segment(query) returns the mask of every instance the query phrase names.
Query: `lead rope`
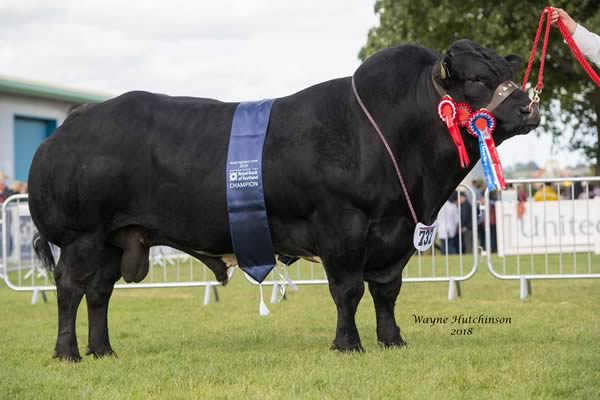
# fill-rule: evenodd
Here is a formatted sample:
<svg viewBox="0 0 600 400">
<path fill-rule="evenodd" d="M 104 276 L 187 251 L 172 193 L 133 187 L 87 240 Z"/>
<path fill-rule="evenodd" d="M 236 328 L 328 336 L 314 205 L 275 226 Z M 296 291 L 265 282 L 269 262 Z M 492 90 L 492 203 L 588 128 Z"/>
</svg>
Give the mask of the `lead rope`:
<svg viewBox="0 0 600 400">
<path fill-rule="evenodd" d="M 392 150 L 378 125 L 367 109 L 359 95 L 356 88 L 354 76 L 352 76 L 352 86 L 354 94 L 357 100 L 363 111 L 369 120 L 376 131 L 379 137 L 383 143 L 393 164 L 395 169 L 402 188 L 403 192 L 411 213 L 413 219 L 415 224 L 418 224 L 418 220 L 414 209 L 407 189 L 398 165 L 395 157 Z"/>
<path fill-rule="evenodd" d="M 546 21 L 546 26 L 538 76 L 537 84 L 534 90 L 534 95 L 531 104 L 540 102 L 539 96 L 543 88 L 543 72 L 545 63 L 551 20 L 552 8 L 546 7 L 542 12 L 530 56 L 526 72 L 523 79 L 522 90 L 524 90 L 528 81 L 537 49 L 539 40 L 544 23 Z M 557 25 L 570 50 L 575 58 L 587 73 L 596 85 L 600 87 L 600 78 L 583 55 L 560 17 L 557 21 Z"/>
</svg>

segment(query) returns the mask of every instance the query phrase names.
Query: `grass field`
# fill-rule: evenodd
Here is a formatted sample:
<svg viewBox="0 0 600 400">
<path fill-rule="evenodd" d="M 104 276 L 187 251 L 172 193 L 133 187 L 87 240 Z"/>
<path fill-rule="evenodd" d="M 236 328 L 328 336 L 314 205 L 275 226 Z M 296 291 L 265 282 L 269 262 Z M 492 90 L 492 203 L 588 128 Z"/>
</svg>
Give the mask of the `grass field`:
<svg viewBox="0 0 600 400">
<path fill-rule="evenodd" d="M 356 317 L 366 354 L 338 354 L 328 350 L 335 328 L 335 308 L 326 287 L 302 287 L 299 292 L 289 293 L 287 301 L 270 306 L 271 314 L 267 319 L 258 316 L 258 289 L 248 283 L 238 274 L 226 288 L 220 289 L 221 302 L 202 306 L 203 289 L 118 290 L 112 297 L 110 314 L 112 344 L 120 357 L 97 360 L 88 357 L 78 364 L 61 363 L 51 358 L 56 335 L 56 299 L 54 293 L 49 293 L 49 304 L 30 305 L 31 294 L 13 292 L 0 283 L 0 399 L 141 399 L 244 398 L 425 399 L 600 399 L 600 280 L 589 280 L 533 282 L 533 296 L 523 303 L 519 299 L 518 283 L 497 281 L 482 267 L 474 278 L 462 284 L 463 298 L 453 302 L 447 300 L 447 285 L 438 283 L 405 284 L 395 313 L 409 346 L 403 349 L 381 350 L 376 343 L 374 310 L 370 295 L 366 292 Z M 416 323 L 412 314 L 430 317 L 451 317 L 461 314 L 512 318 L 510 324 L 443 324 L 432 326 Z M 87 340 L 87 314 L 83 303 L 78 318 L 79 347 L 83 353 Z M 472 328 L 472 335 L 450 335 L 455 328 Z"/>
</svg>

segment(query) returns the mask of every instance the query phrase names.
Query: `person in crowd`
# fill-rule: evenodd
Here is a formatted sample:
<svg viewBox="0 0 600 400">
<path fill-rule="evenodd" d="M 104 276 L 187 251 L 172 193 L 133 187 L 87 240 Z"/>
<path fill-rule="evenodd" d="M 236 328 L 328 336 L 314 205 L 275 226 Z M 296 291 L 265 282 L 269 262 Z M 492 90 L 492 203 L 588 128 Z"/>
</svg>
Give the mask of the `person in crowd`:
<svg viewBox="0 0 600 400">
<path fill-rule="evenodd" d="M 0 204 L 1 204 L 12 194 L 8 187 L 5 181 L 9 178 L 1 171 L 0 172 Z"/>
<path fill-rule="evenodd" d="M 26 194 L 27 192 L 27 184 L 23 182 L 19 181 L 14 181 L 11 186 L 10 189 L 13 195 L 14 194 Z"/>
<path fill-rule="evenodd" d="M 459 203 L 460 215 L 460 225 L 462 236 L 462 245 L 464 253 L 471 253 L 473 250 L 473 237 L 472 214 L 472 206 L 470 202 L 467 198 L 465 192 L 461 192 L 458 199 Z"/>
<path fill-rule="evenodd" d="M 585 189 L 582 183 L 583 182 L 577 181 L 573 183 L 573 187 L 572 192 L 571 194 L 574 199 L 579 199 L 583 193 Z"/>
<path fill-rule="evenodd" d="M 458 249 L 456 245 L 458 241 L 458 221 L 459 219 L 456 201 L 447 200 L 438 215 L 438 238 L 440 242 L 440 249 L 443 254 L 458 254 Z"/>
<path fill-rule="evenodd" d="M 518 218 L 522 218 L 526 210 L 526 203 L 528 198 L 528 194 L 526 190 L 524 185 L 517 185 L 517 214 Z"/>
<path fill-rule="evenodd" d="M 489 205 L 490 227 L 490 245 L 492 253 L 497 251 L 496 213 L 495 205 L 497 198 L 497 191 L 493 191 L 489 193 Z M 481 212 L 479 216 L 477 230 L 478 228 L 479 245 L 484 249 L 486 249 L 485 222 L 485 213 Z M 483 198 L 480 202 L 481 206 L 485 206 L 485 201 Z"/>
<path fill-rule="evenodd" d="M 539 188 L 533 196 L 534 201 L 538 202 L 543 201 L 556 201 L 560 198 L 557 193 L 554 189 L 552 183 L 545 183 Z"/>
<path fill-rule="evenodd" d="M 497 253 L 497 242 L 496 219 L 496 209 L 495 209 L 497 198 L 497 190 L 490 193 L 489 211 L 490 225 L 490 243 L 491 253 Z"/>
<path fill-rule="evenodd" d="M 572 37 L 584 56 L 599 67 L 600 67 L 600 36 L 587 30 L 587 29 L 576 22 L 571 18 L 567 12 L 559 8 L 553 8 L 551 16 L 551 22 L 555 27 L 559 18 L 562 20 Z"/>
<path fill-rule="evenodd" d="M 475 179 L 473 179 L 471 183 L 472 188 L 475 193 L 476 198 L 476 202 L 480 202 L 480 201 L 483 196 L 483 189 L 484 185 L 483 185 L 481 180 Z"/>
</svg>

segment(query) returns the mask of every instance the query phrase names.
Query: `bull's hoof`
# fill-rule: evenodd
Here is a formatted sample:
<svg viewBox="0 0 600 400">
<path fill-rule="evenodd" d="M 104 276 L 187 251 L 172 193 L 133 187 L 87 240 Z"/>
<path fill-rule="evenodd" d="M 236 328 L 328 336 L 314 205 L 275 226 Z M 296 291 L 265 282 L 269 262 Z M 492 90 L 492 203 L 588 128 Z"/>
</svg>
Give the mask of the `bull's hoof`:
<svg viewBox="0 0 600 400">
<path fill-rule="evenodd" d="M 388 341 L 378 341 L 379 345 L 382 349 L 393 348 L 399 348 L 406 347 L 408 346 L 407 342 L 401 339 L 400 340 Z"/>
<path fill-rule="evenodd" d="M 361 344 L 360 343 L 356 344 L 352 344 L 344 345 L 338 344 L 335 342 L 333 342 L 330 348 L 330 350 L 343 353 L 353 352 L 358 353 L 364 353 L 365 351 Z"/>
<path fill-rule="evenodd" d="M 379 345 L 383 348 L 388 348 L 403 347 L 408 344 L 403 340 L 401 336 L 399 327 L 395 324 L 381 324 L 377 329 L 377 337 Z"/>
<path fill-rule="evenodd" d="M 88 346 L 86 350 L 86 354 L 87 356 L 91 355 L 96 359 L 108 357 L 117 357 L 117 353 L 113 351 L 111 347 L 96 349 L 92 349 L 92 348 Z"/>
<path fill-rule="evenodd" d="M 78 362 L 82 359 L 79 352 L 76 341 L 63 340 L 65 341 L 58 340 L 54 349 L 53 358 L 57 358 L 62 361 L 73 362 Z"/>
<path fill-rule="evenodd" d="M 55 350 L 53 354 L 53 358 L 57 358 L 61 361 L 68 362 L 76 363 L 82 361 L 82 357 L 78 354 L 80 353 L 73 354 L 67 353 L 59 353 L 59 352 Z"/>
<path fill-rule="evenodd" d="M 218 279 L 216 280 L 222 284 L 222 286 L 226 286 L 229 281 L 229 276 L 226 271 L 223 273 L 215 274 L 215 277 Z"/>
</svg>

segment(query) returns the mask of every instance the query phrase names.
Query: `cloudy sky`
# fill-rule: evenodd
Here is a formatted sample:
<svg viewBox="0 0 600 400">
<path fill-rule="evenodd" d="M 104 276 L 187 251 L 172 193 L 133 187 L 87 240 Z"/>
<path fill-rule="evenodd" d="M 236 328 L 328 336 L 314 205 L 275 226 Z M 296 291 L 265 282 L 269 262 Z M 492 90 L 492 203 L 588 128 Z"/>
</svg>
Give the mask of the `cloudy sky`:
<svg viewBox="0 0 600 400">
<path fill-rule="evenodd" d="M 118 94 L 135 88 L 175 95 L 186 95 L 217 98 L 222 100 L 237 101 L 283 96 L 324 80 L 351 75 L 359 64 L 357 56 L 360 47 L 365 43 L 368 30 L 378 22 L 373 12 L 374 0 L 160 0 L 105 0 L 99 1 L 77 0 L 0 0 L 0 74 L 89 90 Z M 573 164 L 580 160 L 580 155 L 564 151 L 551 155 L 551 142 L 548 137 L 540 139 L 531 134 L 526 137 L 515 138 L 499 147 L 500 155 L 505 165 L 533 160 L 543 165 L 547 158 L 556 158 L 563 164 Z"/>
</svg>

